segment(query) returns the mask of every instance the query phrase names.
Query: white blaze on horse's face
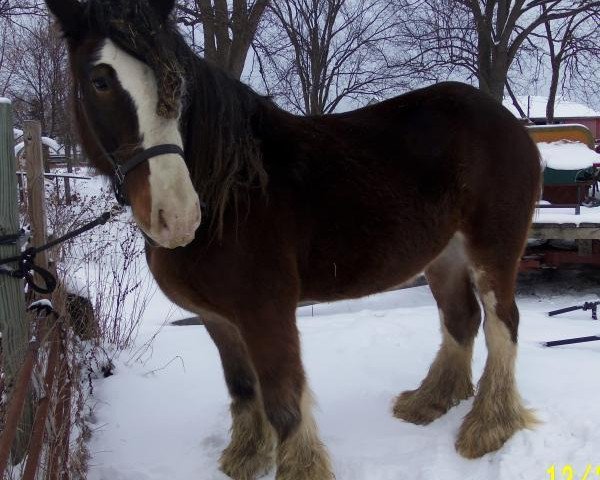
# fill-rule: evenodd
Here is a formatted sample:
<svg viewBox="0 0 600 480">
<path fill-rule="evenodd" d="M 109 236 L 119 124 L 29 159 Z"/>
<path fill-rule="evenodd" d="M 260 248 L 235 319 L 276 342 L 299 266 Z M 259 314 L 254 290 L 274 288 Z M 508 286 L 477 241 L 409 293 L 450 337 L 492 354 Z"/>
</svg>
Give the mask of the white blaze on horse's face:
<svg viewBox="0 0 600 480">
<path fill-rule="evenodd" d="M 163 154 L 148 160 L 150 174 L 148 179 L 150 187 L 151 206 L 150 211 L 150 225 L 144 225 L 137 218 L 134 205 L 133 212 L 137 222 L 147 235 L 163 247 L 170 248 L 187 245 L 194 239 L 196 229 L 199 227 L 201 214 L 198 196 L 194 188 L 186 164 L 178 154 Z M 110 65 L 115 71 L 122 88 L 130 95 L 136 110 L 138 125 L 142 148 L 146 149 L 161 144 L 174 144 L 183 148 L 181 134 L 179 130 L 179 119 L 166 119 L 155 113 L 158 100 L 157 83 L 153 71 L 145 64 L 119 48 L 110 40 L 106 40 L 100 51 L 100 57 L 97 63 Z"/>
</svg>

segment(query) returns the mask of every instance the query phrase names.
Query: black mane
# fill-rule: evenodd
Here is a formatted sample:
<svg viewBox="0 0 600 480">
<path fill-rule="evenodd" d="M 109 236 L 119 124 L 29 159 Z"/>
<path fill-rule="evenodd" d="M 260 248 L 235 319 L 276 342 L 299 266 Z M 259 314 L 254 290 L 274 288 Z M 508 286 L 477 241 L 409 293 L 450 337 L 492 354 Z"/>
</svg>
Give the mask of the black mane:
<svg viewBox="0 0 600 480">
<path fill-rule="evenodd" d="M 258 132 L 262 130 L 263 118 L 267 111 L 276 108 L 269 100 L 255 93 L 248 87 L 197 56 L 188 48 L 189 54 L 193 56 L 186 78 L 186 92 L 183 119 L 185 150 L 191 154 L 188 165 L 193 182 L 201 198 L 207 205 L 210 218 L 220 233 L 226 208 L 230 206 L 236 209 L 241 195 L 246 196 L 252 188 L 265 189 L 268 180 L 263 160 Z"/>
</svg>

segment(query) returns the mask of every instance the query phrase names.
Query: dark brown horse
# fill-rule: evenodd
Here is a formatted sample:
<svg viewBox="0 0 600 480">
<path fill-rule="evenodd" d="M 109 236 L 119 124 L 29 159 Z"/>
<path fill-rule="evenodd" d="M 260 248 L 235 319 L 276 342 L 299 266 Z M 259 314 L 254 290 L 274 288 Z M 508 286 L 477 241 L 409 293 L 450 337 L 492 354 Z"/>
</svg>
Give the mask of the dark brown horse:
<svg viewBox="0 0 600 480">
<path fill-rule="evenodd" d="M 345 114 L 310 117 L 293 116 L 194 55 L 169 19 L 174 0 L 47 0 L 62 28 L 69 45 L 82 144 L 97 168 L 122 186 L 138 225 L 155 244 L 147 247 L 148 264 L 161 288 L 174 302 L 201 315 L 218 348 L 232 400 L 232 440 L 221 456 L 221 469 L 235 479 L 254 479 L 277 463 L 277 480 L 322 480 L 332 478 L 332 469 L 311 414 L 311 399 L 302 365 L 294 311 L 302 300 L 329 301 L 364 296 L 395 286 L 425 270 L 439 308 L 444 342 L 420 388 L 402 393 L 395 401 L 394 416 L 418 424 L 428 424 L 474 393 L 471 375 L 472 344 L 481 322 L 477 293 L 484 307 L 488 358 L 473 406 L 458 434 L 456 449 L 465 457 L 474 458 L 497 449 L 518 430 L 535 424 L 534 415 L 522 405 L 514 375 L 519 317 L 514 298 L 515 277 L 541 182 L 537 149 L 514 117 L 488 96 L 471 87 L 456 83 L 440 84 Z M 130 170 L 126 177 L 114 173 L 121 168 Z M 204 202 L 201 222 L 199 200 Z"/>
</svg>

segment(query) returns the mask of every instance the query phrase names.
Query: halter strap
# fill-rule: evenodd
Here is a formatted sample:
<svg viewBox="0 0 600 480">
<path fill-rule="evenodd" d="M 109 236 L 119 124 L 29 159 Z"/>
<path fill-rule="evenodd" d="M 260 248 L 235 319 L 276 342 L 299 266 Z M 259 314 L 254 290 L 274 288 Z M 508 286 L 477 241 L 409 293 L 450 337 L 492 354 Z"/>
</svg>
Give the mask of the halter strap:
<svg viewBox="0 0 600 480">
<path fill-rule="evenodd" d="M 103 149 L 103 153 L 112 165 L 114 171 L 115 185 L 115 195 L 118 202 L 122 205 L 128 205 L 128 200 L 124 190 L 124 185 L 127 174 L 143 163 L 154 157 L 166 154 L 176 154 L 184 158 L 184 152 L 182 148 L 175 144 L 161 144 L 143 150 L 124 163 L 119 164 L 115 161 L 113 156 L 109 154 Z"/>
<path fill-rule="evenodd" d="M 115 164 L 115 171 L 116 175 L 120 175 L 124 179 L 127 174 L 142 163 L 154 157 L 165 154 L 177 154 L 184 158 L 184 152 L 182 148 L 175 144 L 161 144 L 146 149 L 135 155 L 129 160 L 121 164 Z"/>
<path fill-rule="evenodd" d="M 165 154 L 176 154 L 185 159 L 184 151 L 180 146 L 173 144 L 161 144 L 143 150 L 124 163 L 118 163 L 112 154 L 108 153 L 99 139 L 95 131 L 91 126 L 87 112 L 82 102 L 80 100 L 78 110 L 81 112 L 83 119 L 86 124 L 87 129 L 90 133 L 99 152 L 112 167 L 113 171 L 115 197 L 120 205 L 129 205 L 127 197 L 124 191 L 125 176 L 144 162 L 154 157 Z"/>
</svg>

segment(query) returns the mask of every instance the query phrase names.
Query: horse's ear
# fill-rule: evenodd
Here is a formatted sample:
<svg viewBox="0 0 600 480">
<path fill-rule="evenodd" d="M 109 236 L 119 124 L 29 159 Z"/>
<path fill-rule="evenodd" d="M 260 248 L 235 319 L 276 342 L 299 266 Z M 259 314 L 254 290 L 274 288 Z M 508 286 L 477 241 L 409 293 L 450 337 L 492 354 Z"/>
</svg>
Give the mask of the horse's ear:
<svg viewBox="0 0 600 480">
<path fill-rule="evenodd" d="M 46 0 L 47 6 L 58 22 L 63 33 L 68 39 L 79 37 L 83 32 L 83 5 L 77 0 Z"/>
<path fill-rule="evenodd" d="M 166 20 L 172 11 L 175 5 L 175 0 L 150 0 L 150 3 L 161 17 L 161 18 Z"/>
</svg>

